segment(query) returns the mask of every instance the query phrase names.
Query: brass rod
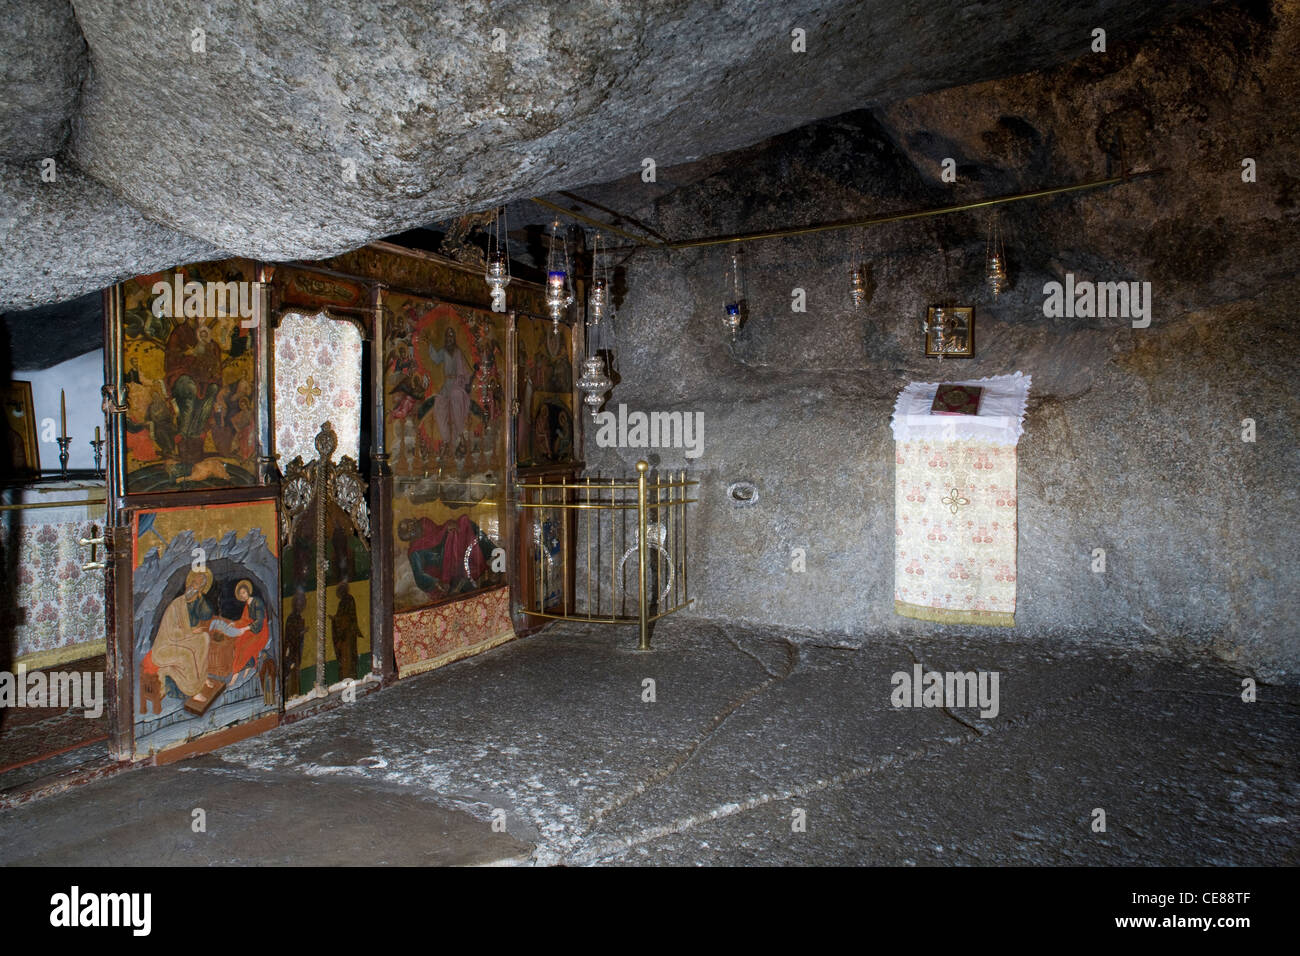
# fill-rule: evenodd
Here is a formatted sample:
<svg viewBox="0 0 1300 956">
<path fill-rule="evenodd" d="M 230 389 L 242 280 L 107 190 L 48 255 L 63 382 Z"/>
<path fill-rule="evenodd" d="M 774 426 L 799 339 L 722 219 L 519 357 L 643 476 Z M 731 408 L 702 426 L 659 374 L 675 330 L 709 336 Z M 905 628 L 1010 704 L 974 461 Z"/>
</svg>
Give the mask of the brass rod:
<svg viewBox="0 0 1300 956">
<path fill-rule="evenodd" d="M 641 485 L 634 484 L 606 485 L 596 485 L 597 490 L 606 490 L 611 489 L 617 492 L 633 492 Z M 541 485 L 515 484 L 516 488 L 533 488 L 547 490 L 559 488 L 559 485 Z M 665 480 L 663 484 L 655 485 L 651 480 L 650 488 L 681 488 L 681 484 Z M 698 481 L 686 481 L 685 485 L 699 485 Z"/>
<path fill-rule="evenodd" d="M 654 608 L 658 611 L 661 576 L 661 568 L 663 555 L 661 551 L 655 550 L 654 583 L 652 594 L 654 599 Z M 663 507 L 663 493 L 662 485 L 657 483 L 655 493 L 655 501 L 654 522 L 662 527 L 666 525 L 665 514 Z M 657 470 L 655 478 L 659 478 Z"/>
<path fill-rule="evenodd" d="M 610 613 L 613 614 L 615 609 L 615 594 L 617 593 L 615 585 L 615 568 L 616 562 L 614 557 L 617 551 L 617 529 L 615 515 L 610 515 L 610 551 L 609 556 L 611 572 L 611 588 L 610 593 L 611 597 L 610 608 Z"/>
<path fill-rule="evenodd" d="M 587 534 L 587 549 L 585 575 L 586 583 L 586 597 L 585 606 L 590 614 L 591 608 L 591 523 L 589 518 L 585 523 Z M 589 476 L 586 480 L 586 495 L 589 505 L 590 501 L 591 485 Z"/>
<path fill-rule="evenodd" d="M 566 506 L 563 515 L 561 529 L 561 587 L 562 597 L 561 606 L 564 613 L 568 614 L 570 597 L 568 563 L 572 549 L 570 545 L 568 504 L 569 494 L 566 485 L 566 479 L 562 478 L 561 503 Z"/>
<path fill-rule="evenodd" d="M 686 570 L 687 555 L 686 542 L 685 517 L 686 512 L 685 491 L 683 491 L 683 499 L 679 504 L 678 525 L 680 557 L 678 577 L 675 583 L 674 597 L 679 603 L 683 598 L 682 587 Z M 681 472 L 681 477 L 685 480 L 685 471 L 684 468 Z"/>
<path fill-rule="evenodd" d="M 647 480 L 648 462 L 644 459 L 637 462 L 638 480 L 638 558 L 638 607 L 639 629 L 639 651 L 650 651 L 647 593 Z"/>
<path fill-rule="evenodd" d="M 0 511 L 12 511 L 51 508 L 68 508 L 95 505 L 106 506 L 106 499 L 102 498 L 81 499 L 51 502 L 18 503 L 10 504 L 0 504 Z"/>
<path fill-rule="evenodd" d="M 622 585 L 619 589 L 620 596 L 619 615 L 627 615 L 627 610 L 626 606 L 627 600 L 627 589 L 625 585 L 625 573 L 620 570 L 619 584 Z M 625 554 L 627 549 L 626 538 L 626 528 L 628 513 L 627 509 L 619 508 L 620 536 L 620 540 Z"/>
<path fill-rule="evenodd" d="M 679 596 L 687 604 L 691 603 L 688 587 L 687 574 L 687 567 L 689 559 L 687 518 L 686 520 L 687 510 L 686 505 L 692 501 L 684 498 L 682 504 L 681 518 L 682 554 L 682 559 L 680 571 L 681 581 L 681 591 Z M 685 479 L 685 469 L 682 473 Z"/>
<path fill-rule="evenodd" d="M 621 490 L 636 490 L 640 485 L 634 483 L 598 483 L 593 486 L 600 490 L 610 489 Z M 562 486 L 554 483 L 522 483 L 516 483 L 515 487 L 520 488 L 551 490 L 559 488 Z M 662 482 L 657 486 L 664 488 L 699 485 L 698 481 L 691 480 L 684 482 Z M 497 482 L 480 483 L 489 486 L 495 486 Z M 657 487 L 652 481 L 648 487 Z M 449 482 L 457 484 L 470 482 Z"/>
<path fill-rule="evenodd" d="M 627 619 L 623 618 L 579 615 L 564 615 L 538 611 L 533 611 L 532 616 L 554 620 L 566 620 L 590 623 L 623 624 L 636 624 L 636 618 Z"/>
<path fill-rule="evenodd" d="M 1129 182 L 1142 177 L 1160 175 L 1170 171 L 1166 166 L 1146 170 L 1128 171 L 1118 176 L 1076 184 L 992 197 L 982 200 L 928 209 L 880 215 L 859 219 L 731 235 L 714 236 L 668 242 L 662 247 L 673 250 L 730 244 L 810 234 L 826 231 L 865 227 L 921 218 L 945 215 L 1014 202 L 1095 189 Z"/>
<path fill-rule="evenodd" d="M 532 201 L 538 204 L 564 215 L 600 229 L 620 235 L 641 245 L 664 249 L 665 244 L 638 236 L 611 224 L 563 207 L 559 205 L 537 197 L 532 197 Z"/>
<path fill-rule="evenodd" d="M 613 504 L 593 503 L 589 505 L 583 502 L 579 501 L 567 504 L 547 503 L 520 503 L 519 508 L 537 509 L 541 508 L 550 511 L 565 510 L 590 511 L 636 511 L 636 506 L 632 502 Z M 683 499 L 678 503 L 697 503 L 699 499 Z"/>
<path fill-rule="evenodd" d="M 639 618 L 623 616 L 577 615 L 566 615 L 543 612 L 534 612 L 532 616 L 556 620 L 573 620 L 582 622 L 633 625 L 639 623 Z M 694 601 L 688 601 L 653 615 L 649 616 L 648 620 L 652 622 L 660 619 L 685 608 Z"/>
<path fill-rule="evenodd" d="M 539 514 L 536 525 L 532 529 L 537 549 L 537 555 L 534 574 L 536 581 L 534 602 L 539 610 L 545 610 L 545 596 L 543 588 L 543 556 L 544 527 L 546 514 L 543 510 Z M 539 491 L 539 502 L 542 495 Z"/>
<path fill-rule="evenodd" d="M 549 511 L 564 510 L 592 511 L 611 510 L 635 510 L 635 504 L 630 502 L 626 503 L 613 504 L 593 503 L 589 505 L 584 502 L 578 501 L 567 504 L 547 503 L 542 504 L 532 503 L 519 506 L 526 508 L 543 508 Z"/>
<path fill-rule="evenodd" d="M 440 485 L 470 485 L 486 487 L 496 487 L 501 481 L 475 481 L 467 479 L 463 480 L 449 477 L 445 478 L 430 476 L 422 477 L 399 477 L 396 483 L 400 485 L 417 485 L 429 483 Z M 517 483 L 516 487 L 535 487 Z"/>
<path fill-rule="evenodd" d="M 618 220 L 629 222 L 661 242 L 670 241 L 664 236 L 635 218 L 610 207 L 567 191 L 559 191 L 558 195 L 613 216 Z"/>
<path fill-rule="evenodd" d="M 691 604 L 694 600 L 689 600 L 651 616 L 650 621 L 653 622 L 685 608 Z"/>
</svg>

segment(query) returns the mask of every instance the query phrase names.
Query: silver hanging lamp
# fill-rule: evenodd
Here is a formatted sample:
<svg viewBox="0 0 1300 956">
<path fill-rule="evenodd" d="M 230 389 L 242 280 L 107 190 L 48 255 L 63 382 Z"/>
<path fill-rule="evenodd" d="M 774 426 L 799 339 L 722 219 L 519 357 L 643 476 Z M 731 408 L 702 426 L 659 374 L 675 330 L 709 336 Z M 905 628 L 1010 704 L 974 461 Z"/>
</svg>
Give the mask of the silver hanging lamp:
<svg viewBox="0 0 1300 956">
<path fill-rule="evenodd" d="M 1009 278 L 1002 230 L 996 211 L 991 215 L 988 239 L 986 243 L 985 277 L 989 288 L 995 298 L 1001 294 L 1009 285 Z"/>
<path fill-rule="evenodd" d="M 738 334 L 744 322 L 746 306 L 744 266 L 742 248 L 738 243 L 733 243 L 727 259 L 726 278 L 727 290 L 723 322 L 732 343 L 737 341 Z"/>
<path fill-rule="evenodd" d="M 505 290 L 511 280 L 509 257 L 506 212 L 503 205 L 497 209 L 488 234 L 488 244 L 485 271 L 485 279 L 491 294 L 493 311 L 505 312 Z"/>
<path fill-rule="evenodd" d="M 567 241 L 559 236 L 560 224 L 557 218 L 552 224 L 548 252 L 548 268 L 545 298 L 548 310 L 553 322 L 552 331 L 558 333 L 559 322 L 568 308 L 574 301 L 568 259 Z"/>
<path fill-rule="evenodd" d="M 584 394 L 583 401 L 595 419 L 607 393 L 613 389 L 613 383 L 607 371 L 605 357 L 600 353 L 608 352 L 612 355 L 612 339 L 610 334 L 612 323 L 612 309 L 607 271 L 601 259 L 599 247 L 600 234 L 596 233 L 593 238 L 592 267 L 593 276 L 589 295 L 587 319 L 586 352 L 577 386 Z"/>
</svg>

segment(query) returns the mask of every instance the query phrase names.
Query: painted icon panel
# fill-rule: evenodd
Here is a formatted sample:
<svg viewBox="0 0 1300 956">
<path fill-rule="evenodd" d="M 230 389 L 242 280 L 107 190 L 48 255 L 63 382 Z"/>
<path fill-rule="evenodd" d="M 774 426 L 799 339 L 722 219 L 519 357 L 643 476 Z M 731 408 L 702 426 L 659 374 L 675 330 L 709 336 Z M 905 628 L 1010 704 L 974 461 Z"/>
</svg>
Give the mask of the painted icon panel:
<svg viewBox="0 0 1300 956">
<path fill-rule="evenodd" d="M 188 265 L 123 282 L 123 370 L 127 409 L 124 416 L 126 493 L 164 492 L 255 485 L 257 451 L 255 365 L 257 328 L 248 327 L 256 293 L 252 263 L 242 259 Z"/>
<path fill-rule="evenodd" d="M 325 550 L 326 631 L 325 652 L 325 683 L 328 688 L 346 680 L 362 680 L 371 670 L 370 609 L 371 555 L 368 547 L 347 515 L 332 502 L 328 504 Z M 284 541 L 281 566 L 284 629 L 282 674 L 286 701 L 308 694 L 315 685 L 318 647 L 316 619 L 318 613 L 316 515 L 317 502 L 309 506 L 292 535 Z"/>
<path fill-rule="evenodd" d="M 351 321 L 332 318 L 326 313 L 309 314 L 289 312 L 282 316 L 274 332 L 274 391 L 275 451 L 285 464 L 300 456 L 306 462 L 316 457 L 315 438 L 323 422 L 330 421 L 337 439 L 336 458 L 350 457 L 360 465 L 360 444 L 362 389 L 362 333 Z"/>
<path fill-rule="evenodd" d="M 279 711 L 280 607 L 277 514 L 275 501 L 139 511 L 134 517 L 132 598 L 135 753 L 146 755 L 213 732 Z"/>
<path fill-rule="evenodd" d="M 394 295 L 387 298 L 385 377 L 388 445 L 394 474 L 393 517 L 395 610 L 399 612 L 455 599 L 505 583 L 505 554 L 500 549 L 505 466 L 505 315 L 412 296 Z"/>
<path fill-rule="evenodd" d="M 573 408 L 573 374 L 571 352 L 571 329 L 562 323 L 557 329 L 549 320 L 520 316 L 517 321 L 518 381 L 519 414 L 515 422 L 518 467 L 530 467 L 573 462 L 576 456 Z"/>
</svg>

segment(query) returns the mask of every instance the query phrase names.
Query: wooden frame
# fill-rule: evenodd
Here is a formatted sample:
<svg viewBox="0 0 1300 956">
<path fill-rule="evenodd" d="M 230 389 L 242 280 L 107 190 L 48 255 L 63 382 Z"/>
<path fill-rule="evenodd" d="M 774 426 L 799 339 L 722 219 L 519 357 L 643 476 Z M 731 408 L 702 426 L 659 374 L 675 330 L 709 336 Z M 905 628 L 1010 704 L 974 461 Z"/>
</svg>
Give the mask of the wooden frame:
<svg viewBox="0 0 1300 956">
<path fill-rule="evenodd" d="M 973 307 L 951 306 L 931 306 L 927 309 L 925 343 L 925 357 L 972 358 L 974 351 L 974 322 Z M 941 352 L 938 348 L 932 330 L 935 324 L 935 309 L 943 309 L 945 316 L 945 336 L 948 340 Z"/>
<path fill-rule="evenodd" d="M 119 531 L 123 551 L 130 555 L 129 626 L 122 634 L 130 660 L 125 676 L 131 708 L 131 750 L 135 759 L 148 759 L 180 745 L 192 753 L 228 742 L 229 732 L 252 722 L 278 722 L 283 705 L 278 674 L 281 641 L 279 503 L 263 493 L 263 499 L 222 504 L 173 504 L 151 509 L 130 507 L 122 513 L 129 523 Z M 198 638 L 193 626 L 195 607 L 215 626 Z M 185 701 L 180 709 L 167 696 L 169 679 Z M 182 645 L 187 653 L 172 653 Z"/>
<path fill-rule="evenodd" d="M 113 349 L 117 373 L 112 383 L 120 419 L 119 454 L 122 462 L 120 495 L 172 494 L 239 487 L 256 487 L 265 483 L 259 464 L 267 409 L 264 353 L 267 340 L 262 264 L 238 257 L 214 262 L 186 263 L 152 275 L 134 277 L 118 284 L 117 329 L 105 346 Z M 157 314 L 152 279 L 170 288 L 197 284 L 207 288 L 207 298 L 200 314 L 188 314 L 174 301 L 170 315 Z M 231 281 L 252 286 L 253 324 L 227 308 L 208 314 L 214 306 L 213 289 Z"/>
<path fill-rule="evenodd" d="M 11 461 L 13 474 L 26 477 L 40 474 L 39 448 L 31 382 L 15 380 L 6 385 L 4 398 L 7 425 L 11 451 L 15 453 Z M 17 460 L 20 452 L 22 460 Z"/>
<path fill-rule="evenodd" d="M 246 259 L 260 288 L 260 322 L 247 347 L 253 355 L 256 404 L 257 473 L 254 485 L 127 492 L 126 453 L 127 371 L 122 283 L 104 292 L 108 499 L 106 594 L 110 751 L 120 760 L 139 759 L 134 742 L 135 670 L 132 611 L 133 527 L 137 512 L 278 499 L 279 478 L 270 401 L 274 372 L 274 328 L 283 312 L 324 313 L 362 327 L 371 392 L 362 398 L 370 412 L 369 451 L 372 563 L 371 639 L 372 671 L 384 684 L 397 676 L 394 640 L 393 496 L 392 452 L 385 435 L 386 397 L 384 390 L 385 297 L 390 294 L 424 297 L 472 309 L 491 310 L 481 271 L 436 254 L 376 242 L 363 249 L 318 263 L 302 262 L 278 266 Z M 507 325 L 503 374 L 506 398 L 506 458 L 499 491 L 503 498 L 499 544 L 513 557 L 519 545 L 513 490 L 516 451 L 512 412 L 516 394 L 516 316 L 544 319 L 544 288 L 517 277 L 510 288 L 511 316 L 501 316 Z M 158 762 L 206 750 L 263 730 L 286 718 L 283 714 L 263 717 L 168 748 Z M 574 383 L 572 394 L 575 457 L 580 457 L 581 397 Z M 535 472 L 574 475 L 583 467 L 581 461 L 540 465 Z M 581 322 L 570 326 L 570 371 L 576 381 L 573 358 L 582 353 Z M 508 562 L 508 583 L 518 587 L 516 561 Z M 291 291 L 285 281 L 313 276 L 338 282 L 298 281 Z M 479 598 L 490 590 L 448 598 L 443 603 Z M 383 254 L 407 260 L 394 265 Z"/>
</svg>

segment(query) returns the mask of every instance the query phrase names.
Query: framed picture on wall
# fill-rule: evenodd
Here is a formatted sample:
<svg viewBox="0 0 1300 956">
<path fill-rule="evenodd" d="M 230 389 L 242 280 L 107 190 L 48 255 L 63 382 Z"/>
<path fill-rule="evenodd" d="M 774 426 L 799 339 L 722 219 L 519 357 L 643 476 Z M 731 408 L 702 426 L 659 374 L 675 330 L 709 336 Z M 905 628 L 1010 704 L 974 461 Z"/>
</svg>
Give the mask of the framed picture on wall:
<svg viewBox="0 0 1300 956">
<path fill-rule="evenodd" d="M 973 357 L 974 337 L 973 307 L 941 306 L 932 306 L 927 309 L 925 347 L 925 357 L 966 358 Z M 941 345 L 936 331 L 941 328 L 943 333 Z"/>
<path fill-rule="evenodd" d="M 232 259 L 216 262 L 192 264 L 126 280 L 121 284 L 122 353 L 119 357 L 126 397 L 123 425 L 126 493 L 135 494 L 243 487 L 257 485 L 257 353 L 260 330 L 245 325 L 245 306 L 251 309 L 251 296 L 256 269 L 250 260 Z M 192 301 L 178 294 L 169 308 L 160 299 L 159 285 L 168 288 L 198 288 L 206 291 Z M 227 294 L 219 301 L 214 291 L 232 285 L 238 290 L 234 301 Z"/>
<path fill-rule="evenodd" d="M 40 472 L 37 437 L 37 425 L 35 417 L 31 383 L 26 381 L 12 381 L 5 386 L 4 397 L 10 460 L 13 473 L 20 475 L 32 475 Z"/>
<path fill-rule="evenodd" d="M 276 500 L 134 511 L 132 526 L 132 659 L 134 748 L 137 756 L 146 756 L 212 733 L 262 719 L 276 719 L 281 703 L 280 661 L 281 606 L 279 521 Z"/>
</svg>

